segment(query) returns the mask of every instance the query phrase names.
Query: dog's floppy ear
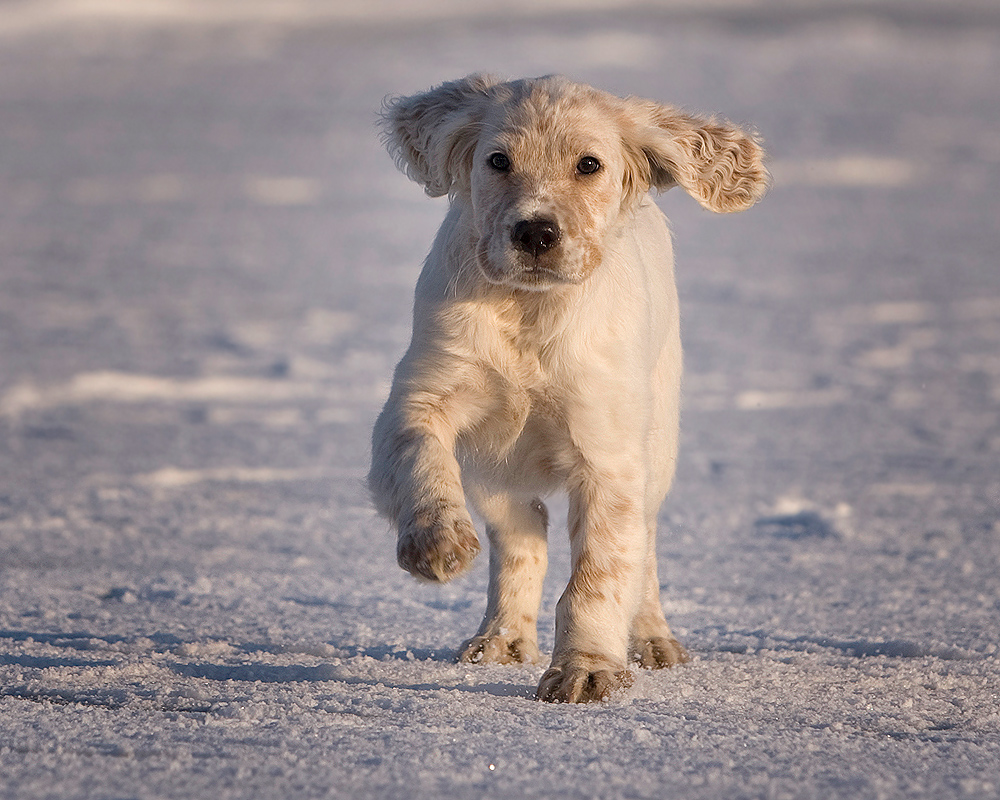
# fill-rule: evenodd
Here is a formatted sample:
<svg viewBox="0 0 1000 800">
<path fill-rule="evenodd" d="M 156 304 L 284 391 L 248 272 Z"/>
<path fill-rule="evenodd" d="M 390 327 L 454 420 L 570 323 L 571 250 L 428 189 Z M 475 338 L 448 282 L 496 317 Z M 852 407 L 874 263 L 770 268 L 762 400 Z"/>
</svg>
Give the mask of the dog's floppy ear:
<svg viewBox="0 0 1000 800">
<path fill-rule="evenodd" d="M 483 114 L 493 88 L 500 83 L 497 79 L 483 75 L 471 75 L 463 79 L 446 83 L 420 94 L 385 101 L 382 117 L 382 126 L 387 148 L 401 169 L 413 180 L 424 185 L 426 193 L 432 197 L 442 196 L 467 187 L 473 154 Z"/>
<path fill-rule="evenodd" d="M 636 196 L 651 188 L 663 190 L 679 184 L 704 207 L 717 213 L 746 210 L 764 196 L 771 179 L 764 165 L 764 152 L 756 136 L 728 123 L 686 114 L 675 108 L 637 99 L 626 101 L 626 121 L 624 131 L 626 158 L 626 195 Z"/>
</svg>

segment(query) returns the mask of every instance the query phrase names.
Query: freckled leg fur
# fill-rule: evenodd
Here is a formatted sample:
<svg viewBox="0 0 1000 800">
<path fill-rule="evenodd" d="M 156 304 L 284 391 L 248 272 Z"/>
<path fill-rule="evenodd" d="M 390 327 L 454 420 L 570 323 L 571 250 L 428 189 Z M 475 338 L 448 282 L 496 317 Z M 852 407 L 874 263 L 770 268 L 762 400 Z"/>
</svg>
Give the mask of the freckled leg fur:
<svg viewBox="0 0 1000 800">
<path fill-rule="evenodd" d="M 626 660 L 630 636 L 630 624 L 640 605 L 643 588 L 647 534 L 638 505 L 642 496 L 621 486 L 609 488 L 609 482 L 584 479 L 570 494 L 570 535 L 573 564 L 572 577 L 556 609 L 556 640 L 551 666 L 542 677 L 536 695 L 540 699 L 553 702 L 584 702 L 604 699 L 613 691 L 630 683 Z"/>
<path fill-rule="evenodd" d="M 490 542 L 490 574 L 486 614 L 477 634 L 461 646 L 459 661 L 470 663 L 536 663 L 539 658 L 537 639 L 537 620 L 547 562 L 547 530 L 548 516 L 544 505 L 536 498 L 525 501 L 506 493 L 476 498 L 476 506 L 487 522 L 487 531 Z"/>
</svg>

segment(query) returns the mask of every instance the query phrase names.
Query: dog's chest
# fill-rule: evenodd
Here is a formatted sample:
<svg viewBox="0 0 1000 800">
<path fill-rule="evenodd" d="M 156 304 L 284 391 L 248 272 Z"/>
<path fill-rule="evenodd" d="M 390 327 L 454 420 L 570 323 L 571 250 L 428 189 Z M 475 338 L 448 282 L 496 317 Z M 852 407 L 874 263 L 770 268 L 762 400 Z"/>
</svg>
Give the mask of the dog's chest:
<svg viewBox="0 0 1000 800">
<path fill-rule="evenodd" d="M 526 439 L 540 442 L 544 440 L 550 447 L 565 436 L 566 360 L 561 353 L 561 341 L 551 328 L 552 320 L 522 313 L 517 309 L 507 309 L 493 318 L 494 335 L 484 359 L 486 368 L 493 378 L 487 382 L 490 391 L 495 393 L 491 404 L 495 411 L 485 421 L 483 430 L 493 442 L 493 449 L 502 453 L 508 452 Z"/>
<path fill-rule="evenodd" d="M 551 392 L 552 385 L 560 379 L 560 346 L 564 333 L 561 329 L 565 323 L 548 309 L 510 302 L 502 305 L 490 314 L 490 324 L 494 333 L 488 359 L 492 367 L 502 374 L 512 391 L 538 395 L 539 400 Z"/>
</svg>

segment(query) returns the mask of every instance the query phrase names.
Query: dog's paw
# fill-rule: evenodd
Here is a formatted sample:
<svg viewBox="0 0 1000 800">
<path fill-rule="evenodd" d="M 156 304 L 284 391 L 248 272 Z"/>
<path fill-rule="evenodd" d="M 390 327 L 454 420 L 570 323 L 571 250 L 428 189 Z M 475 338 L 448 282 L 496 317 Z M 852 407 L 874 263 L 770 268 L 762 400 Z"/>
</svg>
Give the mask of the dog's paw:
<svg viewBox="0 0 1000 800">
<path fill-rule="evenodd" d="M 501 632 L 493 635 L 478 635 L 464 643 L 457 660 L 462 663 L 504 664 L 537 663 L 539 656 L 537 642 L 518 634 Z"/>
<path fill-rule="evenodd" d="M 563 664 L 551 666 L 543 675 L 536 692 L 536 699 L 548 702 L 569 703 L 595 702 L 605 700 L 615 691 L 625 689 L 632 685 L 635 676 L 626 669 L 616 667 L 606 660 L 594 657 L 588 658 L 568 658 Z"/>
<path fill-rule="evenodd" d="M 397 560 L 400 566 L 417 578 L 433 582 L 447 582 L 468 569 L 480 550 L 480 542 L 466 510 L 448 506 L 443 506 L 431 512 L 419 515 L 400 529 L 397 544 Z"/>
<path fill-rule="evenodd" d="M 638 662 L 641 667 L 651 669 L 667 668 L 685 663 L 689 660 L 689 655 L 683 646 L 673 637 L 654 637 L 648 640 L 635 642 L 632 651 L 633 660 Z"/>
</svg>

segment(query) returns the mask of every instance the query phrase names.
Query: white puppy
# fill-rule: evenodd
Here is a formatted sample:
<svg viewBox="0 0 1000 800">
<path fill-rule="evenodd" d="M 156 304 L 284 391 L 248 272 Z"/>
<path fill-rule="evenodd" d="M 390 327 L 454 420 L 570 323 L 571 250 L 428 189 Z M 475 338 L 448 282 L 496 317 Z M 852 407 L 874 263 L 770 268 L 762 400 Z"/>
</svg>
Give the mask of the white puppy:
<svg viewBox="0 0 1000 800">
<path fill-rule="evenodd" d="M 504 82 L 479 75 L 388 103 L 384 119 L 388 145 L 401 167 L 432 196 L 450 195 L 451 205 L 416 286 L 412 342 L 396 371 L 390 397 L 374 428 L 370 485 L 377 507 L 398 528 L 398 562 L 416 577 L 444 583 L 466 569 L 480 549 L 467 501 L 485 518 L 491 549 L 487 611 L 477 635 L 464 645 L 459 659 L 469 662 L 534 662 L 538 657 L 536 625 L 546 565 L 547 512 L 539 497 L 558 489 L 568 491 L 572 576 L 557 606 L 554 654 L 536 692 L 542 700 L 573 702 L 601 699 L 628 682 L 628 660 L 656 669 L 682 662 L 687 656 L 667 626 L 660 603 L 655 540 L 658 510 L 672 482 L 677 452 L 681 350 L 670 232 L 647 191 L 679 185 L 711 211 L 746 210 L 765 193 L 768 178 L 756 138 L 726 123 L 688 115 L 674 108 L 635 98 L 622 99 L 559 77 Z"/>
</svg>

